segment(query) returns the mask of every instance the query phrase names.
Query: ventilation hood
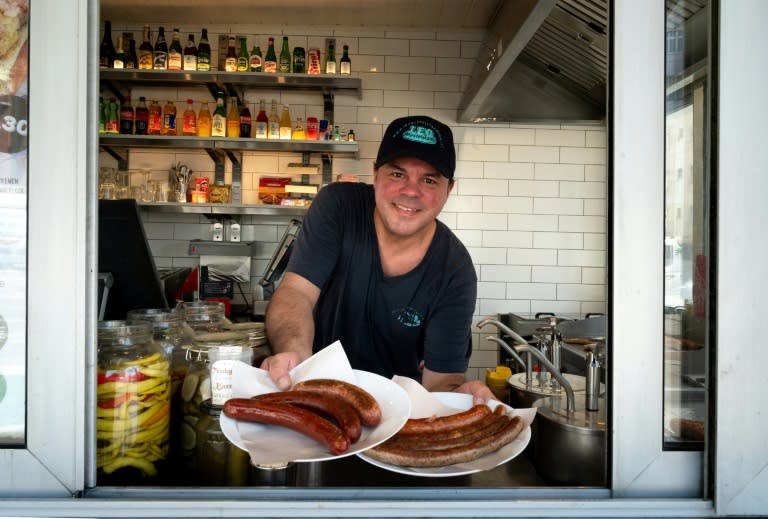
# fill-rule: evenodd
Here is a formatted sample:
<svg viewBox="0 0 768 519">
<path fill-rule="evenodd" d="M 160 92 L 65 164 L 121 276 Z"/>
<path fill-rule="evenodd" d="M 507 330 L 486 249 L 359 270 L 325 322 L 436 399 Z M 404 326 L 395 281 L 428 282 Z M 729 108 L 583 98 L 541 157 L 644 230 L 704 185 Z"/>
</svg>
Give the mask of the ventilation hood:
<svg viewBox="0 0 768 519">
<path fill-rule="evenodd" d="M 499 2 L 499 8 L 488 26 L 486 36 L 480 48 L 469 83 L 459 105 L 459 121 L 464 123 L 481 122 L 570 121 L 602 121 L 606 114 L 607 66 L 607 0 L 517 0 Z"/>
</svg>

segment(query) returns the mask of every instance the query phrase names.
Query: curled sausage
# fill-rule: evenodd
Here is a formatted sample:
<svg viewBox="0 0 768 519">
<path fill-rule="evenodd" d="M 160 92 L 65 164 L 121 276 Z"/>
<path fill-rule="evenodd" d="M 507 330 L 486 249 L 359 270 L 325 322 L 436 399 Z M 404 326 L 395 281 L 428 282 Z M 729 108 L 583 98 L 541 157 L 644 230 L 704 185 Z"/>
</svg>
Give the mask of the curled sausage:
<svg viewBox="0 0 768 519">
<path fill-rule="evenodd" d="M 293 405 L 264 402 L 245 398 L 234 398 L 226 401 L 223 410 L 226 415 L 233 419 L 282 426 L 291 429 L 314 439 L 322 443 L 334 454 L 341 454 L 347 451 L 350 445 L 350 440 L 342 430 L 334 423 L 311 411 Z"/>
<path fill-rule="evenodd" d="M 453 434 L 447 434 L 439 436 L 410 434 L 404 435 L 397 434 L 386 441 L 383 445 L 403 448 L 413 450 L 443 450 L 455 447 L 471 444 L 485 437 L 493 434 L 507 424 L 509 418 L 500 414 L 493 414 L 485 420 L 471 425 L 456 429 Z"/>
<path fill-rule="evenodd" d="M 330 416 L 342 429 L 352 443 L 356 442 L 360 437 L 362 429 L 360 417 L 352 406 L 346 401 L 334 395 L 327 395 L 301 390 L 294 390 L 262 394 L 251 398 L 256 401 L 284 404 L 291 404 Z"/>
<path fill-rule="evenodd" d="M 374 397 L 368 392 L 356 385 L 344 381 L 333 379 L 310 379 L 298 383 L 292 388 L 295 390 L 304 390 L 324 394 L 332 395 L 341 398 L 350 403 L 359 415 L 363 425 L 374 427 L 378 425 L 381 421 L 382 415 L 380 406 Z"/>
<path fill-rule="evenodd" d="M 454 429 L 458 427 L 469 426 L 482 420 L 492 413 L 490 409 L 486 404 L 478 404 L 465 411 L 446 416 L 414 419 L 409 419 L 398 432 L 398 434 L 408 435 L 409 434 L 427 434 L 431 435 L 443 433 Z"/>
</svg>

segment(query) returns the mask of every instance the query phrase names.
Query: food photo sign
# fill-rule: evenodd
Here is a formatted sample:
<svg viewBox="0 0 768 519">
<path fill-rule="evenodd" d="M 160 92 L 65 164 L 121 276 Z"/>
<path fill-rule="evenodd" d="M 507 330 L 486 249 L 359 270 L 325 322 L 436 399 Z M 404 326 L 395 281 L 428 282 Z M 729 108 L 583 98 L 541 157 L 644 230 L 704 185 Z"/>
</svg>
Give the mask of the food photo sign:
<svg viewBox="0 0 768 519">
<path fill-rule="evenodd" d="M 26 363 L 27 195 L 28 73 L 28 0 L 0 0 L 0 446 L 12 446 L 23 445 L 25 440 Z"/>
</svg>

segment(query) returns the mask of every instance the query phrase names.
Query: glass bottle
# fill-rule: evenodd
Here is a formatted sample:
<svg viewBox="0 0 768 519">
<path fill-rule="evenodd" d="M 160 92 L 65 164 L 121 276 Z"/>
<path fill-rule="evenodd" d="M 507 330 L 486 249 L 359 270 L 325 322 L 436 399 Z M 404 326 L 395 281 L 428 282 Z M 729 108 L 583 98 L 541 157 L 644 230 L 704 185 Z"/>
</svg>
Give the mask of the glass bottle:
<svg viewBox="0 0 768 519">
<path fill-rule="evenodd" d="M 98 134 L 106 134 L 105 127 L 105 119 L 106 121 L 105 112 L 105 105 L 102 95 L 99 98 L 99 121 Z"/>
<path fill-rule="evenodd" d="M 176 108 L 172 100 L 168 100 L 163 109 L 162 128 L 162 135 L 173 136 L 177 135 L 176 120 Z"/>
<path fill-rule="evenodd" d="M 127 69 L 136 69 L 138 66 L 138 59 L 135 44 L 135 40 L 131 37 L 129 40 L 129 48 L 126 54 L 125 67 Z"/>
<path fill-rule="evenodd" d="M 288 105 L 283 105 L 279 126 L 279 136 L 280 140 L 290 140 L 292 132 L 292 125 L 291 118 Z"/>
<path fill-rule="evenodd" d="M 295 47 L 293 54 L 293 65 L 292 70 L 294 73 L 298 73 L 302 74 L 306 72 L 306 58 L 305 49 L 302 47 Z"/>
<path fill-rule="evenodd" d="M 120 109 L 120 134 L 130 135 L 133 134 L 134 118 L 134 110 L 132 105 L 130 96 L 125 96 Z"/>
<path fill-rule="evenodd" d="M 198 485 L 223 487 L 244 486 L 248 485 L 248 475 L 250 467 L 250 459 L 247 452 L 231 444 L 222 431 L 220 424 L 221 407 L 213 405 L 210 400 L 205 400 L 200 405 L 200 417 L 195 426 L 196 450 L 195 456 L 196 470 L 195 478 Z"/>
<path fill-rule="evenodd" d="M 135 111 L 135 135 L 147 135 L 148 131 L 149 112 L 146 103 L 146 97 L 141 96 Z"/>
<path fill-rule="evenodd" d="M 197 70 L 198 52 L 195 43 L 193 34 L 189 34 L 187 43 L 184 50 L 183 63 L 183 70 L 188 71 L 193 71 Z"/>
<path fill-rule="evenodd" d="M 235 138 L 239 137 L 240 129 L 239 127 L 240 121 L 238 103 L 238 98 L 233 95 L 230 99 L 230 106 L 226 121 L 226 136 L 229 138 Z"/>
<path fill-rule="evenodd" d="M 211 51 L 206 28 L 202 28 L 200 43 L 197 49 L 197 71 L 210 71 L 211 57 Z"/>
<path fill-rule="evenodd" d="M 185 136 L 197 136 L 197 118 L 193 106 L 193 99 L 186 99 L 186 108 L 183 114 L 182 129 L 182 134 Z"/>
<path fill-rule="evenodd" d="M 280 139 L 280 120 L 277 113 L 277 104 L 276 100 L 272 100 L 270 113 L 268 119 L 268 131 L 267 135 L 268 139 Z"/>
<path fill-rule="evenodd" d="M 351 61 L 348 54 L 348 45 L 343 45 L 343 55 L 339 63 L 339 71 L 341 75 L 351 75 Z"/>
<path fill-rule="evenodd" d="M 150 323 L 129 323 L 125 321 L 100 321 L 97 326 L 97 380 L 96 393 L 97 467 L 99 484 L 105 484 L 110 480 L 135 483 L 156 476 L 169 451 L 170 400 L 171 396 L 170 364 L 163 349 L 152 340 L 152 329 Z"/>
<path fill-rule="evenodd" d="M 162 109 L 157 100 L 151 100 L 150 105 L 148 109 L 148 135 L 160 135 L 162 130 Z"/>
<path fill-rule="evenodd" d="M 268 130 L 268 117 L 266 113 L 265 106 L 265 101 L 260 99 L 259 111 L 257 115 L 256 120 L 254 132 L 254 137 L 258 139 L 266 139 Z"/>
<path fill-rule="evenodd" d="M 158 34 L 153 52 L 153 69 L 158 70 L 167 70 L 168 60 L 168 48 L 164 33 L 164 27 L 160 26 L 158 29 Z"/>
<path fill-rule="evenodd" d="M 203 99 L 197 118 L 197 136 L 202 137 L 210 137 L 212 130 L 212 116 L 208 106 L 208 101 Z"/>
<path fill-rule="evenodd" d="M 282 46 L 279 58 L 278 67 L 278 72 L 283 73 L 290 73 L 292 69 L 291 55 L 287 36 L 283 36 L 282 42 Z"/>
<path fill-rule="evenodd" d="M 119 35 L 117 38 L 117 47 L 115 51 L 112 63 L 112 68 L 119 69 L 125 69 L 125 58 L 126 60 L 125 52 L 123 46 L 123 36 Z"/>
<path fill-rule="evenodd" d="M 99 62 L 100 68 L 112 68 L 115 54 L 115 50 L 111 34 L 111 21 L 107 20 L 104 23 L 104 32 L 102 41 L 100 45 L 100 60 Z"/>
<path fill-rule="evenodd" d="M 227 118 L 225 110 L 223 95 L 218 95 L 216 102 L 216 107 L 212 119 L 212 126 L 211 135 L 214 137 L 226 137 L 226 120 Z"/>
<path fill-rule="evenodd" d="M 195 334 L 223 331 L 226 323 L 225 308 L 223 303 L 214 301 L 204 301 L 199 300 L 195 301 L 179 303 L 176 307 L 178 311 L 182 312 L 185 323 L 190 327 Z M 220 99 L 223 107 L 223 97 L 218 96 L 217 103 Z"/>
<path fill-rule="evenodd" d="M 252 117 L 248 106 L 244 104 L 240 111 L 239 122 L 239 138 L 251 138 L 252 122 Z"/>
<path fill-rule="evenodd" d="M 111 97 L 107 106 L 106 116 L 105 121 L 105 133 L 110 134 L 119 134 L 119 115 L 118 104 L 115 97 Z"/>
<path fill-rule="evenodd" d="M 173 30 L 172 39 L 168 53 L 167 70 L 181 71 L 183 67 L 183 50 L 180 41 L 179 29 L 175 28 Z"/>
<path fill-rule="evenodd" d="M 306 140 L 306 135 L 303 120 L 300 116 L 296 118 L 296 123 L 293 128 L 291 136 L 291 139 L 296 140 Z"/>
<path fill-rule="evenodd" d="M 144 70 L 149 70 L 153 69 L 153 46 L 150 41 L 150 29 L 149 25 L 144 25 L 143 30 L 143 41 L 139 48 L 138 59 L 138 68 Z"/>
<path fill-rule="evenodd" d="M 229 39 L 228 48 L 224 63 L 224 68 L 226 72 L 237 72 L 237 55 L 235 49 L 235 36 L 230 34 Z"/>
<path fill-rule="evenodd" d="M 336 74 L 336 64 L 334 50 L 334 45 L 329 43 L 328 50 L 326 60 L 326 65 L 325 74 Z"/>
<path fill-rule="evenodd" d="M 246 38 L 242 37 L 239 39 L 240 45 L 237 60 L 237 71 L 240 72 L 249 71 L 249 56 L 246 43 Z"/>
<path fill-rule="evenodd" d="M 249 57 L 249 66 L 251 72 L 262 72 L 263 68 L 263 63 L 262 54 L 259 46 L 255 44 Z"/>
<path fill-rule="evenodd" d="M 263 68 L 265 73 L 277 73 L 277 59 L 276 54 L 274 48 L 274 37 L 269 37 L 268 49 L 264 61 Z"/>
</svg>

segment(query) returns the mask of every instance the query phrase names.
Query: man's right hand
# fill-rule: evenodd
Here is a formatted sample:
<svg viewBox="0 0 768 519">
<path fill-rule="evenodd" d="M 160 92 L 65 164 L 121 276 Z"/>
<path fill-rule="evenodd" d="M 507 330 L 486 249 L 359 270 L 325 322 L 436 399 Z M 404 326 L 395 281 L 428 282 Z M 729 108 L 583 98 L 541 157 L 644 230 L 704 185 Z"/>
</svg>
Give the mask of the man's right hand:
<svg viewBox="0 0 768 519">
<path fill-rule="evenodd" d="M 271 379 L 280 390 L 288 390 L 293 385 L 288 372 L 304 360 L 300 354 L 296 352 L 289 351 L 275 354 L 264 359 L 261 365 L 261 369 L 267 370 Z"/>
</svg>

